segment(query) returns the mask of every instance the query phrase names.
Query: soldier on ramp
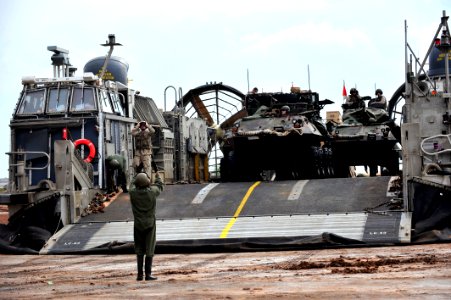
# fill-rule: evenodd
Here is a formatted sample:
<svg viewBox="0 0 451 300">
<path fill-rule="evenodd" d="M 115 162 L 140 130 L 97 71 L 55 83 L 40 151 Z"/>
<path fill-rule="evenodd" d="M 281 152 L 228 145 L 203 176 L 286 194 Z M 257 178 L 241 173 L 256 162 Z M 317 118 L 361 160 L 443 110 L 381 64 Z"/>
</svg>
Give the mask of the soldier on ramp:
<svg viewBox="0 0 451 300">
<path fill-rule="evenodd" d="M 110 193 L 116 191 L 116 186 L 121 186 L 122 190 L 124 193 L 128 192 L 127 188 L 126 173 L 126 161 L 124 157 L 120 155 L 110 155 L 105 159 L 107 182 L 107 192 Z"/>
<path fill-rule="evenodd" d="M 135 178 L 129 191 L 133 214 L 134 216 L 134 234 L 135 252 L 137 256 L 137 280 L 139 281 L 143 279 L 143 269 L 144 255 L 145 257 L 145 263 L 144 267 L 145 271 L 145 280 L 156 280 L 157 278 L 151 275 L 152 263 L 155 249 L 156 237 L 156 222 L 155 218 L 156 204 L 156 199 L 163 190 L 164 185 L 157 171 L 156 173 L 155 182 L 152 186 L 150 178 L 146 173 L 139 173 Z"/>
</svg>

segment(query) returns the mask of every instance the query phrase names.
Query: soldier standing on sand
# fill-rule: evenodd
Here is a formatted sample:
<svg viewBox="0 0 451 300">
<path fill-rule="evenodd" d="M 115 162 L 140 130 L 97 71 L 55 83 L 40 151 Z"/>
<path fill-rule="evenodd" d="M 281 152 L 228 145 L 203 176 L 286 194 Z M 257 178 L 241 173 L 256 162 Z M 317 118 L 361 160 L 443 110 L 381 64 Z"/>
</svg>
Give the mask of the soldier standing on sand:
<svg viewBox="0 0 451 300">
<path fill-rule="evenodd" d="M 133 165 L 136 173 L 142 172 L 141 163 L 144 170 L 143 170 L 151 179 L 151 165 L 152 147 L 151 136 L 155 131 L 155 129 L 145 121 L 141 121 L 133 128 L 131 132 L 135 139 L 135 153 L 133 161 Z"/>
<path fill-rule="evenodd" d="M 129 191 L 131 204 L 134 217 L 134 236 L 135 252 L 137 256 L 137 281 L 143 280 L 143 270 L 144 254 L 145 256 L 145 263 L 144 267 L 145 271 L 145 280 L 156 280 L 157 278 L 151 275 L 152 263 L 154 254 L 156 239 L 156 222 L 155 217 L 156 203 L 156 199 L 163 189 L 163 183 L 157 171 L 154 185 L 150 184 L 151 180 L 146 173 L 139 173 L 135 178 Z"/>
</svg>

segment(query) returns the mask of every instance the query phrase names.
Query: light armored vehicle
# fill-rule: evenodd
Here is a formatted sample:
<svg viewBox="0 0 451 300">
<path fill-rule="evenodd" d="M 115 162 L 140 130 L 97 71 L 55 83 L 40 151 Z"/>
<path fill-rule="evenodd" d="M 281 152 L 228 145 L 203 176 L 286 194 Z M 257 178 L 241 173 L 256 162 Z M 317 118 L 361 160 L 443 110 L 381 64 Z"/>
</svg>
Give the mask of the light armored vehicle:
<svg viewBox="0 0 451 300">
<path fill-rule="evenodd" d="M 305 179 L 310 178 L 321 178 L 333 176 L 332 157 L 332 152 L 329 146 L 329 136 L 320 116 L 320 111 L 325 105 L 333 102 L 329 100 L 319 100 L 319 93 L 292 88 L 292 93 L 251 93 L 246 96 L 244 105 L 248 115 L 236 121 L 223 137 L 221 149 L 225 157 L 221 160 L 221 179 L 227 181 L 239 181 L 263 179 L 270 180 Z"/>
<path fill-rule="evenodd" d="M 335 175 L 338 177 L 345 177 L 350 175 L 350 166 L 364 166 L 369 172 L 371 176 L 376 176 L 380 167 L 380 172 L 384 172 L 385 175 L 399 175 L 401 150 L 399 141 L 393 133 L 399 131 L 399 128 L 391 118 L 385 109 L 372 107 L 364 107 L 352 109 L 344 109 L 342 120 L 341 124 L 332 124 L 330 121 L 328 128 L 333 139 L 332 148 L 334 155 L 334 161 Z"/>
</svg>

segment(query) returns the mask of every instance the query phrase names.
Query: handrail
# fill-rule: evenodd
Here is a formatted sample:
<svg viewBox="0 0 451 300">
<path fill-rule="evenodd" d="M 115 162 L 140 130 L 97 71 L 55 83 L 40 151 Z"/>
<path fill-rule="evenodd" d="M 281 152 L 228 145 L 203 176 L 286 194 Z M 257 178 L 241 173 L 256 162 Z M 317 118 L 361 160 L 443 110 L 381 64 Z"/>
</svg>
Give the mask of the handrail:
<svg viewBox="0 0 451 300">
<path fill-rule="evenodd" d="M 24 166 L 24 169 L 29 170 L 40 170 L 45 169 L 49 166 L 50 162 L 50 156 L 48 153 L 40 151 L 14 151 L 12 152 L 6 152 L 7 155 L 12 155 L 14 154 L 19 155 L 23 155 L 24 157 L 24 161 L 26 161 L 26 155 L 29 154 L 42 154 L 46 156 L 48 160 L 47 161 L 46 165 L 42 167 L 28 167 Z M 20 164 L 11 164 L 11 166 L 18 166 L 22 164 Z"/>
<path fill-rule="evenodd" d="M 426 138 L 421 141 L 420 147 L 422 152 L 428 155 L 435 156 L 433 155 L 443 154 L 449 152 L 451 152 L 451 148 L 447 149 L 445 148 L 437 149 L 437 151 L 435 152 L 429 152 L 425 149 L 424 144 L 425 142 L 429 142 L 431 140 L 433 141 L 438 138 L 445 138 L 446 141 L 446 138 L 448 142 L 451 146 L 451 134 L 445 135 L 441 135 L 436 135 Z"/>
<path fill-rule="evenodd" d="M 166 111 L 166 93 L 169 88 L 172 88 L 174 90 L 175 98 L 175 105 L 177 106 L 178 99 L 177 98 L 177 91 L 175 87 L 171 85 L 170 85 L 166 87 L 164 91 L 164 111 Z M 179 93 L 181 93 L 181 89 L 180 88 Z"/>
</svg>

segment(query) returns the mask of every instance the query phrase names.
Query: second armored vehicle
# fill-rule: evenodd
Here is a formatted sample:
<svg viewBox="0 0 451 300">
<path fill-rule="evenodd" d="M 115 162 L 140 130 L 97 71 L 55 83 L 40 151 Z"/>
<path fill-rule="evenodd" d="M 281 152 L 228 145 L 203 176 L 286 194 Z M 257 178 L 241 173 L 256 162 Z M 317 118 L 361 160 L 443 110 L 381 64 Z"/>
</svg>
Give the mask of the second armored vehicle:
<svg viewBox="0 0 451 300">
<path fill-rule="evenodd" d="M 371 176 L 375 176 L 379 171 L 387 175 L 398 175 L 400 162 L 400 146 L 397 139 L 393 133 L 399 130 L 385 109 L 372 107 L 365 107 L 353 109 L 345 109 L 343 115 L 343 123 L 328 127 L 333 138 L 334 168 L 336 177 L 346 177 L 351 175 L 350 166 L 363 166 L 368 170 Z"/>
</svg>

